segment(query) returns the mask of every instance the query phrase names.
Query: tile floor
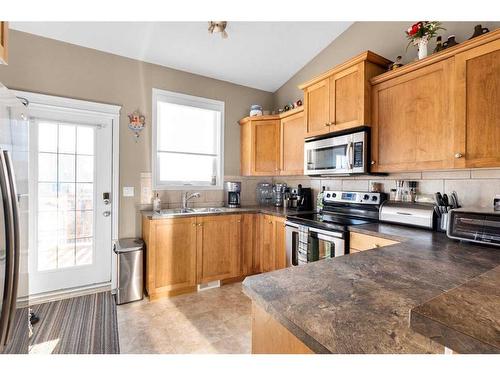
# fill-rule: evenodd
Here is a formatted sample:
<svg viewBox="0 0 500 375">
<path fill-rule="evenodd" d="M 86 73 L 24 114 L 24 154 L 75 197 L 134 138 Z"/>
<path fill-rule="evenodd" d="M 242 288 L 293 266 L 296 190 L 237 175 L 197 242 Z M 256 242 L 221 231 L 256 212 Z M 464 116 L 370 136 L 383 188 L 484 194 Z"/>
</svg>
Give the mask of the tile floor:
<svg viewBox="0 0 500 375">
<path fill-rule="evenodd" d="M 182 354 L 189 353 L 232 353 L 247 354 L 251 352 L 251 300 L 243 294 L 241 283 L 234 283 L 210 290 L 163 299 L 151 302 L 146 299 L 142 301 L 119 306 L 117 308 L 120 349 L 121 354 L 136 353 Z"/>
</svg>

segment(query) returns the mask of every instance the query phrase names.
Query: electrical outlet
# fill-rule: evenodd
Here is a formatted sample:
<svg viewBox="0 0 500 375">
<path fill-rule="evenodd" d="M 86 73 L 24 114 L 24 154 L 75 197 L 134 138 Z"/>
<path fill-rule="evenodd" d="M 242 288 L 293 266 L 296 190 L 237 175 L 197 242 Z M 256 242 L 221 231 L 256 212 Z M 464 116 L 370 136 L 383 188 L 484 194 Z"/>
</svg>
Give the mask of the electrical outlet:
<svg viewBox="0 0 500 375">
<path fill-rule="evenodd" d="M 123 197 L 134 197 L 134 187 L 123 187 Z"/>
</svg>

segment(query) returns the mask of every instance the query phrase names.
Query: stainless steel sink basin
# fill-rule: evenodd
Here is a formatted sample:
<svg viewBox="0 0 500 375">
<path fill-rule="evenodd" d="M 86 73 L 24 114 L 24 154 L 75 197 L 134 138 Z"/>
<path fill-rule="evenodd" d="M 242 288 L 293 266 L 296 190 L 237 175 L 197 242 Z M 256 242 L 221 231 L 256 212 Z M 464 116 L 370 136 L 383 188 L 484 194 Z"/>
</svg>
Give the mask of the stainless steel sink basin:
<svg viewBox="0 0 500 375">
<path fill-rule="evenodd" d="M 153 216 L 157 217 L 180 216 L 185 215 L 202 214 L 219 213 L 228 211 L 223 207 L 205 207 L 203 208 L 171 209 L 165 209 L 154 213 Z"/>
</svg>

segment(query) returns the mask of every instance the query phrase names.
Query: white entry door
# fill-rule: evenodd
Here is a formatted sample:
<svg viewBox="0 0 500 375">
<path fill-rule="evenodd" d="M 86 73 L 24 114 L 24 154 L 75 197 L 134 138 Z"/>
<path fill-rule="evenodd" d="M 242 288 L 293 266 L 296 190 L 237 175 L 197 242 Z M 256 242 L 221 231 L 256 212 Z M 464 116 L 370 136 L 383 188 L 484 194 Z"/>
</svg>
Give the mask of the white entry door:
<svg viewBox="0 0 500 375">
<path fill-rule="evenodd" d="M 30 253 L 30 295 L 52 292 L 64 289 L 70 289 L 109 282 L 111 278 L 111 252 L 112 242 L 111 203 L 105 199 L 107 194 L 111 195 L 112 187 L 112 127 L 110 122 L 86 118 L 86 122 L 68 121 L 59 121 L 54 119 L 34 119 L 31 124 L 30 138 L 31 164 L 30 189 L 33 205 L 30 211 L 32 227 Z"/>
</svg>

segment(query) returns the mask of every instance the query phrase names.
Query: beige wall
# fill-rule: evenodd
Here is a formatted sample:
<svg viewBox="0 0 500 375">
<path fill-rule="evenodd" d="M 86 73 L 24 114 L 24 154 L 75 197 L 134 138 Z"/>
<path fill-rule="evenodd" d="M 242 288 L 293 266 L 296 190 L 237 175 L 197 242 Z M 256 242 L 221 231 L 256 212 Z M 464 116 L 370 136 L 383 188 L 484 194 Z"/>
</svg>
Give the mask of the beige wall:
<svg viewBox="0 0 500 375">
<path fill-rule="evenodd" d="M 270 108 L 273 101 L 271 93 L 130 59 L 24 33 L 11 30 L 10 37 L 9 66 L 0 66 L 0 81 L 9 88 L 113 104 L 122 106 L 120 122 L 120 186 L 135 186 L 135 198 L 120 198 L 120 215 L 119 236 L 126 237 L 140 234 L 140 223 L 137 208 L 140 201 L 140 172 L 151 172 L 151 99 L 153 87 L 225 101 L 225 174 L 234 175 L 239 174 L 239 126 L 236 122 L 246 115 L 251 104 L 261 104 L 266 108 Z M 128 128 L 127 114 L 138 109 L 146 115 L 147 125 L 137 143 Z"/>
<path fill-rule="evenodd" d="M 406 22 L 357 22 L 352 25 L 297 73 L 279 89 L 275 92 L 274 101 L 275 108 L 303 97 L 302 91 L 297 88 L 298 85 L 310 79 L 366 50 L 370 50 L 393 61 L 400 54 L 403 58 L 403 62 L 406 63 L 416 58 L 417 48 L 411 45 L 406 52 L 407 41 L 404 31 L 412 24 L 411 20 Z M 443 26 L 447 30 L 441 32 L 444 40 L 451 34 L 455 34 L 458 42 L 468 39 L 472 34 L 474 25 L 480 23 L 491 30 L 500 27 L 500 22 L 479 22 L 444 22 Z M 429 54 L 435 48 L 434 40 L 429 46 Z"/>
</svg>

